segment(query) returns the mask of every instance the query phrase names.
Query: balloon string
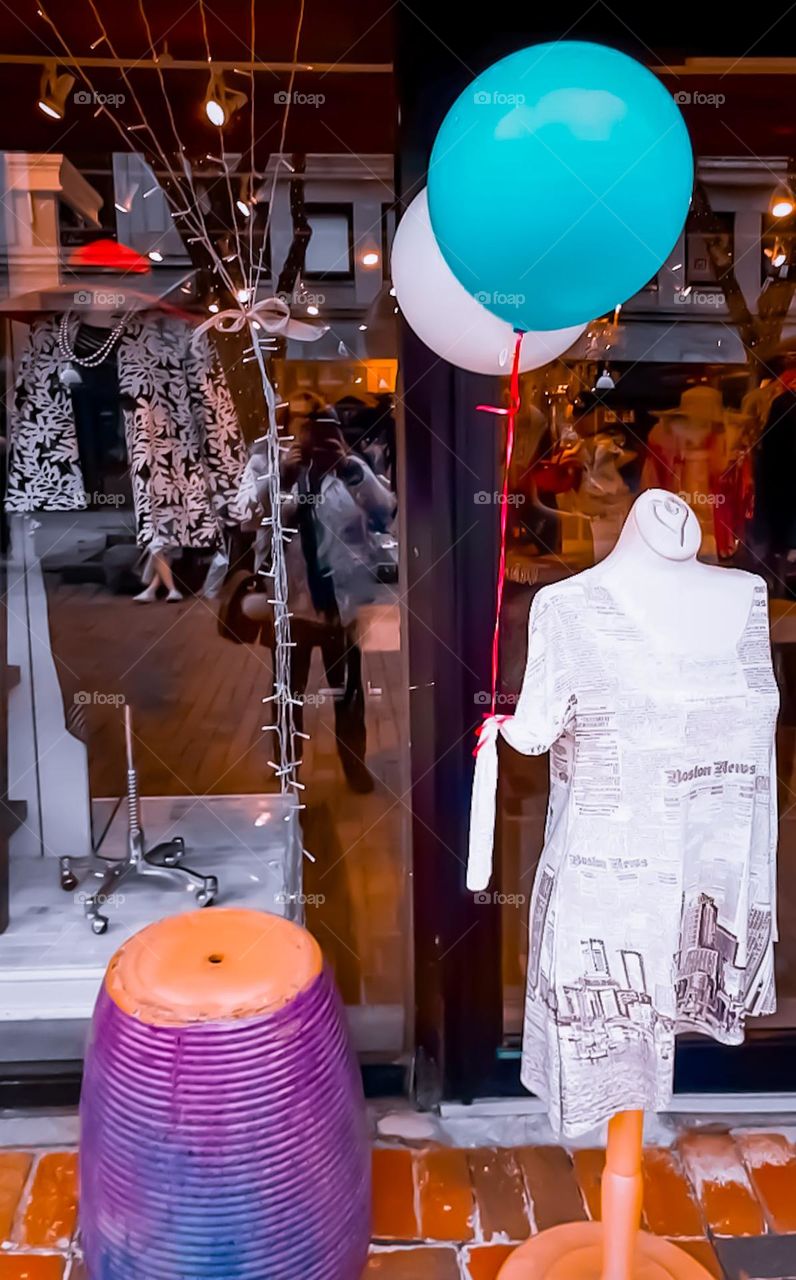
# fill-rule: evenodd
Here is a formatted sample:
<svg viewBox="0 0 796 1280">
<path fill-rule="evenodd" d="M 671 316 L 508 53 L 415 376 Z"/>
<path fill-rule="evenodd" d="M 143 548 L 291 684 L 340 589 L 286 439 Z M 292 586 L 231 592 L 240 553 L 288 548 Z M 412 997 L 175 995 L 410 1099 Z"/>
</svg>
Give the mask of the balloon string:
<svg viewBox="0 0 796 1280">
<path fill-rule="evenodd" d="M 506 446 L 500 512 L 500 546 L 496 594 L 496 608 L 492 647 L 492 677 L 491 716 L 495 715 L 496 708 L 499 664 L 500 629 L 506 570 L 508 505 L 510 470 L 515 442 L 516 418 L 520 405 L 519 370 L 523 333 L 518 330 L 514 351 L 510 385 L 510 399 L 507 418 Z"/>
</svg>

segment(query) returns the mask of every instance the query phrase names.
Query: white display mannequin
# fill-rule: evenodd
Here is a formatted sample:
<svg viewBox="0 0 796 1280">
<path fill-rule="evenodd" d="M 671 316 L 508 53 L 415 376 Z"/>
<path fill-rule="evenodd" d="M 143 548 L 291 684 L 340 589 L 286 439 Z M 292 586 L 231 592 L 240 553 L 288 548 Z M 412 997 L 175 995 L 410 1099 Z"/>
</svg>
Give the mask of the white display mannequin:
<svg viewBox="0 0 796 1280">
<path fill-rule="evenodd" d="M 663 489 L 649 489 L 636 499 L 613 550 L 599 564 L 580 575 L 606 586 L 628 616 L 640 621 L 674 649 L 694 655 L 700 652 L 708 655 L 741 633 L 747 620 L 755 582 L 754 576 L 743 571 L 699 562 L 696 558 L 703 534 L 697 517 L 684 501 Z"/>
<path fill-rule="evenodd" d="M 601 589 L 635 631 L 636 626 L 675 663 L 659 666 L 660 656 L 650 661 L 654 681 L 669 678 L 659 672 L 680 672 L 680 657 L 721 671 L 746 634 L 759 579 L 754 574 L 697 562 L 701 539 L 700 523 L 685 502 L 662 489 L 651 489 L 637 498 L 615 547 L 602 562 L 567 581 Z M 640 1230 L 642 1198 L 641 1152 L 644 1115 L 637 1099 L 622 1105 L 620 1090 L 608 1123 L 607 1165 L 601 1186 L 601 1221 L 568 1223 L 542 1232 L 512 1254 L 500 1271 L 500 1280 L 655 1280 L 708 1280 L 708 1272 L 674 1245 Z M 497 779 L 497 732 L 526 754 L 539 754 L 544 748 L 540 717 L 533 718 L 531 704 L 556 685 L 539 676 L 521 718 L 491 718 L 485 723 L 472 807 L 468 887 L 479 888 L 489 881 L 491 858 L 485 860 L 483 842 L 490 847 L 494 824 L 494 784 Z M 601 1016 L 620 985 L 611 978 L 597 914 L 589 910 L 591 896 L 599 900 L 597 881 L 594 892 L 580 899 L 587 911 L 585 954 L 598 957 L 585 983 L 586 1033 L 592 1047 L 599 1033 Z M 584 884 L 590 876 L 589 861 L 636 852 L 631 833 L 638 828 L 640 860 L 646 855 L 644 817 L 631 824 L 630 842 L 623 847 L 619 808 L 601 830 L 606 844 L 566 837 L 560 859 L 574 858 L 586 868 Z M 578 1010 L 578 983 L 569 972 L 557 988 L 565 1030 Z M 554 667 L 561 661 L 557 642 L 568 633 L 564 625 L 558 632 L 546 631 L 543 651 L 552 654 Z M 609 755 L 606 777 L 626 767 L 635 754 Z M 538 898 L 531 908 L 531 930 L 543 937 L 545 925 Z M 586 776 L 600 770 L 586 736 Z M 562 750 L 555 768 L 564 775 L 571 769 L 573 756 Z M 567 823 L 567 815 L 554 806 L 548 815 L 548 827 Z M 578 908 L 565 887 L 561 895 L 568 919 Z M 529 669 L 540 669 L 539 655 L 530 644 Z M 776 773 L 772 752 L 770 779 L 776 796 Z M 663 760 L 668 746 L 664 731 L 659 742 Z M 606 700 L 604 722 L 609 722 L 613 704 Z M 536 963 L 535 992 L 540 960 L 529 959 L 529 969 Z M 590 731 L 600 738 L 599 717 Z M 760 724 L 768 708 L 760 700 Z M 768 706 L 772 736 L 775 712 Z M 632 950 L 620 952 L 624 957 L 641 955 Z M 548 739 L 558 739 L 555 723 Z M 606 736 L 601 751 L 611 750 Z M 526 1037 L 531 1027 L 526 1009 Z M 737 704 L 745 707 L 742 691 Z M 690 696 L 699 704 L 699 692 Z"/>
</svg>

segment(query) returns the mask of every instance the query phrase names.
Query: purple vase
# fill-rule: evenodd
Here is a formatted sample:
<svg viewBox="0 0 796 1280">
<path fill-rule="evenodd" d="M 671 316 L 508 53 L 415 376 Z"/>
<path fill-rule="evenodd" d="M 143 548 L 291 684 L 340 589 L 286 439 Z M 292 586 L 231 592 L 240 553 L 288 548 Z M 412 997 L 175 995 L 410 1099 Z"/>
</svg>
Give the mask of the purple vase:
<svg viewBox="0 0 796 1280">
<path fill-rule="evenodd" d="M 166 1026 L 118 1004 L 107 976 L 95 1008 L 81 1100 L 81 1234 L 89 1280 L 359 1280 L 367 1260 L 370 1231 L 370 1151 L 359 1069 L 349 1041 L 342 1006 L 330 971 L 323 965 L 309 983 L 278 1009 L 253 1016 L 218 1018 Z"/>
</svg>

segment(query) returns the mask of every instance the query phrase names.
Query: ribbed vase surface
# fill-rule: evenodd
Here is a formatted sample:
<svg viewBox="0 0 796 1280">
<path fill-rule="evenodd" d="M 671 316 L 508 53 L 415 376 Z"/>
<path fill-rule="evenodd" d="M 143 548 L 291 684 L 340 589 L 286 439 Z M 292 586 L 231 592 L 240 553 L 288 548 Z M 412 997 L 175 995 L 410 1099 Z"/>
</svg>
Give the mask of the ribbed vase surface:
<svg viewBox="0 0 796 1280">
<path fill-rule="evenodd" d="M 261 912 L 215 909 L 173 917 L 150 927 L 125 944 L 112 960 L 95 1010 L 81 1098 L 81 1235 L 89 1280 L 361 1280 L 371 1230 L 369 1145 L 360 1077 L 334 981 L 312 937 L 296 925 Z"/>
</svg>

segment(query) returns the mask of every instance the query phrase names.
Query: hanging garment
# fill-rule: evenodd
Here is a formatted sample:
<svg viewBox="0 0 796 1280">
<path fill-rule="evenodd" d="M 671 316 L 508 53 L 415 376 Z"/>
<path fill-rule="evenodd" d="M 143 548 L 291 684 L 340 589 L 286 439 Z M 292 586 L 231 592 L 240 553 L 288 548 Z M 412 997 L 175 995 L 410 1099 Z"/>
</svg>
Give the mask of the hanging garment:
<svg viewBox="0 0 796 1280">
<path fill-rule="evenodd" d="M 515 716 L 487 720 L 477 753 L 471 815 L 468 888 L 482 890 L 490 877 L 497 773 L 497 731 L 524 755 L 550 752 L 550 793 L 544 844 L 533 887 L 521 1079 L 527 1088 L 547 1100 L 552 1125 L 569 1138 L 585 1132 L 621 1109 L 663 1109 L 671 1100 L 675 1033 L 696 1030 L 728 1045 L 742 1042 L 746 1014 L 769 1014 L 775 1007 L 773 954 L 777 824 L 774 737 L 778 696 L 770 659 L 766 585 L 757 577 L 744 633 L 721 653 L 703 656 L 679 654 L 642 629 L 588 573 L 540 591 L 532 603 L 527 668 Z"/>
<path fill-rule="evenodd" d="M 119 339 L 116 356 L 139 545 L 154 552 L 176 547 L 209 547 L 217 543 L 221 526 L 239 522 L 238 497 L 246 454 L 235 411 L 215 350 L 206 334 L 192 344 L 193 328 L 179 317 L 149 311 L 130 317 Z M 65 362 L 58 349 L 59 317 L 52 316 L 35 324 L 20 362 L 10 419 L 10 451 L 7 510 L 19 512 L 83 509 L 88 505 L 70 389 L 59 380 Z"/>
</svg>

